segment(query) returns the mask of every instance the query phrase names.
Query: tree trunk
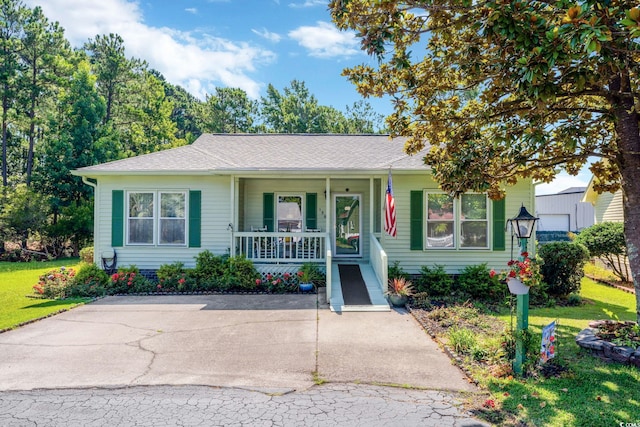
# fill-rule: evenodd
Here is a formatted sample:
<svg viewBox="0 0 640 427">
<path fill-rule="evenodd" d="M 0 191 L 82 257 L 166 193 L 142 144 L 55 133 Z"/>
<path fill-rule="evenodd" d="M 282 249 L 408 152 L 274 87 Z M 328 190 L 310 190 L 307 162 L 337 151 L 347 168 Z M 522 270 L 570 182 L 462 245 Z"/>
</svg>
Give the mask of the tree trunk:
<svg viewBox="0 0 640 427">
<path fill-rule="evenodd" d="M 620 171 L 623 196 L 624 229 L 630 268 L 635 290 L 637 323 L 640 323 L 640 194 L 640 134 L 639 117 L 634 108 L 633 99 L 624 95 L 630 93 L 630 84 L 628 76 L 624 75 L 612 82 L 610 89 L 618 91 L 621 95 L 611 99 L 616 119 L 616 127 L 618 150 L 616 162 Z"/>
<path fill-rule="evenodd" d="M 5 188 L 8 184 L 8 178 L 7 155 L 7 147 L 8 143 L 7 138 L 7 128 L 9 101 L 7 93 L 8 89 L 8 84 L 5 84 L 4 93 L 2 101 L 2 106 L 3 110 L 2 115 L 2 156 L 1 160 L 2 164 L 2 183 Z"/>
<path fill-rule="evenodd" d="M 28 152 L 26 170 L 26 185 L 30 187 L 33 168 L 35 141 L 35 124 L 37 87 L 37 58 L 32 58 L 32 69 L 31 84 L 30 107 L 29 116 L 30 120 Z"/>
</svg>

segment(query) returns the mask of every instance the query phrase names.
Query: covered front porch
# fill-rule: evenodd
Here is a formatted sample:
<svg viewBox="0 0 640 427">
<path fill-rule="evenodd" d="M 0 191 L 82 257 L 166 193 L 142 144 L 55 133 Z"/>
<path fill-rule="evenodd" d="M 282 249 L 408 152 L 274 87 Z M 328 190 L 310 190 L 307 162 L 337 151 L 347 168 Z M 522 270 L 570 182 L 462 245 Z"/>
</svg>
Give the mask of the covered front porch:
<svg viewBox="0 0 640 427">
<path fill-rule="evenodd" d="M 319 264 L 326 274 L 327 282 L 327 301 L 335 311 L 383 309 L 390 310 L 384 296 L 387 280 L 387 256 L 379 241 L 383 204 L 382 177 L 368 176 L 331 177 L 327 176 L 311 177 L 306 176 L 255 177 L 251 176 L 233 177 L 231 184 L 234 222 L 229 224 L 231 235 L 230 253 L 251 259 L 261 272 L 294 272 L 304 263 L 311 262 Z M 358 265 L 371 302 L 367 307 L 352 307 L 345 303 L 343 296 L 343 286 L 350 286 L 341 279 L 337 269 L 340 264 Z"/>
</svg>

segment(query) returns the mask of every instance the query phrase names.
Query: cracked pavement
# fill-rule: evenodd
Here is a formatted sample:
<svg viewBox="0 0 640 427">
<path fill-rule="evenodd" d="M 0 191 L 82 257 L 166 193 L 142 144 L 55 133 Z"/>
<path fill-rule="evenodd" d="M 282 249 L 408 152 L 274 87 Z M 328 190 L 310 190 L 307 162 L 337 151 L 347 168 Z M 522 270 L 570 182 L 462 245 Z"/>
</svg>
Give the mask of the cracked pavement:
<svg viewBox="0 0 640 427">
<path fill-rule="evenodd" d="M 383 313 L 332 313 L 313 295 L 178 295 L 138 297 L 109 297 L 0 335 L 0 426 L 123 425 L 486 425 L 470 417 L 460 405 L 462 392 L 478 392 L 406 311 L 400 310 Z M 375 384 L 397 385 L 402 387 L 383 387 Z"/>
<path fill-rule="evenodd" d="M 459 401 L 450 393 L 437 391 L 404 389 L 369 385 L 341 384 L 328 384 L 301 391 L 283 394 L 272 394 L 249 390 L 216 388 L 201 386 L 143 386 L 121 389 L 47 390 L 7 392 L 0 393 L 0 424 L 7 427 L 48 426 L 263 426 L 446 426 L 468 427 L 488 425 L 472 418 L 461 410 Z"/>
</svg>

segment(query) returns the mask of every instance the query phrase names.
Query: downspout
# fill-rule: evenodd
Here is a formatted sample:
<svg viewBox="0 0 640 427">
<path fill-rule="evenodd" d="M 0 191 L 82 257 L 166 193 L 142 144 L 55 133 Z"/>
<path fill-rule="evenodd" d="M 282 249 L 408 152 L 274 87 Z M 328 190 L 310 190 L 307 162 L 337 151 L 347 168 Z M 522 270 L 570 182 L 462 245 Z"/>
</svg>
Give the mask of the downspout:
<svg viewBox="0 0 640 427">
<path fill-rule="evenodd" d="M 91 181 L 86 176 L 82 176 L 81 179 L 84 184 L 88 185 L 94 189 L 94 236 L 93 242 L 94 246 L 94 262 L 96 265 L 100 265 L 97 260 L 97 255 L 101 253 L 99 247 L 95 247 L 98 241 L 99 231 L 99 225 L 100 221 L 97 220 L 97 213 L 98 203 L 97 201 L 98 197 L 98 193 L 97 180 Z"/>
</svg>

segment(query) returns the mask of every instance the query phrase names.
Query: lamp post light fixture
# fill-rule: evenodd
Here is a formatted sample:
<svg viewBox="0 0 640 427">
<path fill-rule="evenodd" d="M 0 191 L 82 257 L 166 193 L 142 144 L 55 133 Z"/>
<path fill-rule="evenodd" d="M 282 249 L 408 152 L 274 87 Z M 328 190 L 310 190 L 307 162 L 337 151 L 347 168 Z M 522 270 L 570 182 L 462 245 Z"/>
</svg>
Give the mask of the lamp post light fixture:
<svg viewBox="0 0 640 427">
<path fill-rule="evenodd" d="M 511 224 L 512 229 L 516 237 L 520 239 L 528 239 L 531 237 L 535 223 L 539 218 L 535 217 L 529 213 L 523 204 L 520 209 L 519 214 L 515 217 L 510 219 L 509 221 Z M 524 249 L 526 250 L 526 246 Z"/>
<path fill-rule="evenodd" d="M 517 304 L 516 313 L 517 317 L 516 330 L 516 353 L 513 368 L 514 372 L 518 375 L 522 375 L 523 366 L 526 358 L 526 350 L 524 347 L 524 336 L 527 332 L 528 328 L 529 293 L 522 295 L 517 295 Z M 539 218 L 535 217 L 528 212 L 526 208 L 522 205 L 517 216 L 508 220 L 511 226 L 512 232 L 519 240 L 520 254 L 527 252 L 527 247 L 528 239 L 531 238 L 535 224 Z M 521 260 L 524 258 L 520 255 Z"/>
</svg>

